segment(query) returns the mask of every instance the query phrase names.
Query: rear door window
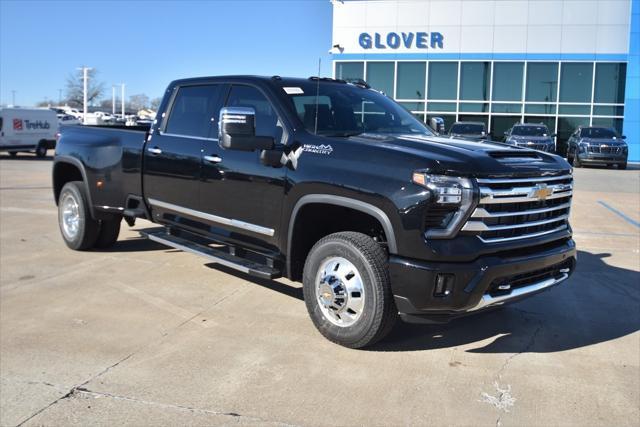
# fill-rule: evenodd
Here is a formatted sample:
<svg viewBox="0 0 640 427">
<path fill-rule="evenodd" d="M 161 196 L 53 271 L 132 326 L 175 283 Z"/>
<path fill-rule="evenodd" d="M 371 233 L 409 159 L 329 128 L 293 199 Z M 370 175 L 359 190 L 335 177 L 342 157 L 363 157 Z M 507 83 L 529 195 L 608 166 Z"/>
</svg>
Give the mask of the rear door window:
<svg viewBox="0 0 640 427">
<path fill-rule="evenodd" d="M 186 86 L 179 88 L 172 105 L 169 117 L 164 130 L 164 133 L 184 136 L 206 138 L 208 137 L 217 112 L 215 110 L 222 92 L 223 85 L 208 85 Z"/>
</svg>

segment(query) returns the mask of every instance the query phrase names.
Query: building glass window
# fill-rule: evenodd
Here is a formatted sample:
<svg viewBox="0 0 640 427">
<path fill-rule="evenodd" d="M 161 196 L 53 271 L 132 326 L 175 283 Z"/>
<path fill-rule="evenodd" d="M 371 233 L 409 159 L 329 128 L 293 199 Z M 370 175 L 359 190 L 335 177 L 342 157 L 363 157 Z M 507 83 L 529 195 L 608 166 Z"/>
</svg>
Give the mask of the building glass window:
<svg viewBox="0 0 640 427">
<path fill-rule="evenodd" d="M 457 97 L 457 90 L 458 62 L 429 62 L 429 81 L 428 98 L 438 100 L 455 100 Z"/>
<path fill-rule="evenodd" d="M 624 103 L 625 93 L 626 71 L 626 64 L 622 63 L 596 63 L 594 103 Z"/>
<path fill-rule="evenodd" d="M 493 103 L 491 108 L 493 113 L 521 113 L 522 109 L 522 104 L 502 103 Z"/>
<path fill-rule="evenodd" d="M 492 116 L 492 119 L 490 133 L 492 135 L 492 139 L 496 141 L 504 141 L 505 136 L 504 133 L 510 129 L 515 123 L 519 123 L 521 120 L 521 116 Z"/>
<path fill-rule="evenodd" d="M 336 73 L 336 78 L 343 80 L 349 80 L 364 79 L 364 62 L 337 62 L 335 67 Z"/>
<path fill-rule="evenodd" d="M 458 120 L 458 121 L 463 122 L 477 122 L 484 123 L 486 127 L 488 124 L 488 115 L 459 115 Z"/>
<path fill-rule="evenodd" d="M 395 75 L 394 66 L 394 62 L 367 62 L 367 83 L 372 87 L 383 92 L 390 97 L 394 97 L 395 95 L 393 91 Z"/>
<path fill-rule="evenodd" d="M 397 90 L 396 99 L 424 99 L 425 91 L 426 62 L 398 62 L 397 67 Z"/>
<path fill-rule="evenodd" d="M 590 105 L 559 105 L 559 114 L 574 115 L 590 115 Z"/>
<path fill-rule="evenodd" d="M 527 66 L 526 93 L 526 101 L 543 102 L 556 102 L 557 86 L 558 63 L 547 63 L 529 62 Z"/>
<path fill-rule="evenodd" d="M 620 134 L 622 135 L 623 125 L 623 119 L 619 118 L 593 118 L 592 126 L 600 126 L 604 127 L 613 128 Z"/>
<path fill-rule="evenodd" d="M 488 112 L 489 110 L 489 104 L 487 103 L 465 103 L 461 102 L 459 105 L 459 112 Z"/>
<path fill-rule="evenodd" d="M 423 112 L 424 110 L 424 103 L 422 102 L 399 102 L 399 104 L 409 111 L 416 111 Z"/>
<path fill-rule="evenodd" d="M 560 102 L 580 102 L 591 103 L 591 96 L 593 73 L 593 63 L 562 63 L 561 68 L 560 97 Z"/>
<path fill-rule="evenodd" d="M 495 62 L 493 72 L 493 85 L 492 89 L 493 101 L 522 101 L 522 90 L 524 63 L 520 62 Z"/>
<path fill-rule="evenodd" d="M 624 106 L 601 106 L 595 105 L 597 106 L 593 106 L 593 116 L 624 116 Z"/>
<path fill-rule="evenodd" d="M 434 102 L 429 102 L 427 105 L 428 110 L 431 111 L 456 112 L 456 103 Z"/>
<path fill-rule="evenodd" d="M 525 114 L 551 114 L 556 115 L 556 104 L 525 104 Z"/>
<path fill-rule="evenodd" d="M 488 100 L 491 75 L 491 67 L 489 62 L 461 62 L 460 99 L 463 100 Z"/>
</svg>

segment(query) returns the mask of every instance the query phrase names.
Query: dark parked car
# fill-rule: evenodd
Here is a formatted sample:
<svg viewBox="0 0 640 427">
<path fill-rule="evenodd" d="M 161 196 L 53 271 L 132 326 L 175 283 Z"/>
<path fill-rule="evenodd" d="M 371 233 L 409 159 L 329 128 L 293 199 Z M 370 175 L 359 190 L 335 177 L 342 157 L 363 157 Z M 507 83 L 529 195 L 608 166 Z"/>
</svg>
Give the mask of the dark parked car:
<svg viewBox="0 0 640 427">
<path fill-rule="evenodd" d="M 395 101 L 365 86 L 334 79 L 228 76 L 180 80 L 170 83 L 151 129 L 82 126 L 64 127 L 53 164 L 53 191 L 59 211 L 59 225 L 64 242 L 72 249 L 81 250 L 111 246 L 117 239 L 122 218 L 131 225 L 140 217 L 161 225 L 144 233 L 151 240 L 202 256 L 219 264 L 266 279 L 283 277 L 302 282 L 305 302 L 313 323 L 326 338 L 353 349 L 371 344 L 387 335 L 398 317 L 411 322 L 440 322 L 529 296 L 565 281 L 575 269 L 576 249 L 569 221 L 573 182 L 570 165 L 560 156 L 496 143 L 476 142 L 439 137 Z"/>
<path fill-rule="evenodd" d="M 482 122 L 455 122 L 451 127 L 448 133 L 450 137 L 456 138 L 460 138 L 479 141 L 488 139 L 486 125 Z"/>
<path fill-rule="evenodd" d="M 551 134 L 545 124 L 517 123 L 512 126 L 512 128 L 505 132 L 505 142 L 519 147 L 523 147 L 546 152 L 555 152 L 555 147 L 554 138 L 557 134 Z"/>
<path fill-rule="evenodd" d="M 608 166 L 617 165 L 619 169 L 626 169 L 627 165 L 628 147 L 624 135 L 619 135 L 617 131 L 611 128 L 601 127 L 579 127 L 571 136 L 567 143 L 567 160 L 575 167 L 580 167 L 584 164 L 604 164 Z"/>
</svg>

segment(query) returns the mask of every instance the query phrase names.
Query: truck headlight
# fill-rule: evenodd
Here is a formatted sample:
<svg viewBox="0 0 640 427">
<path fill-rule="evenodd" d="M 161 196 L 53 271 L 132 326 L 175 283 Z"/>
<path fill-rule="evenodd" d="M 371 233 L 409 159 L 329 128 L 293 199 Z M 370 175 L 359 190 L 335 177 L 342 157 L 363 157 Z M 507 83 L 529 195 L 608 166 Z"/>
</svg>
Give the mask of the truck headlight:
<svg viewBox="0 0 640 427">
<path fill-rule="evenodd" d="M 430 197 L 432 210 L 438 213 L 440 221 L 429 221 L 430 226 L 426 229 L 425 233 L 427 238 L 451 238 L 457 233 L 467 215 L 470 211 L 473 204 L 473 199 L 474 189 L 472 179 L 466 178 L 429 174 L 422 172 L 414 172 L 412 178 L 412 182 L 426 188 L 430 191 Z"/>
</svg>

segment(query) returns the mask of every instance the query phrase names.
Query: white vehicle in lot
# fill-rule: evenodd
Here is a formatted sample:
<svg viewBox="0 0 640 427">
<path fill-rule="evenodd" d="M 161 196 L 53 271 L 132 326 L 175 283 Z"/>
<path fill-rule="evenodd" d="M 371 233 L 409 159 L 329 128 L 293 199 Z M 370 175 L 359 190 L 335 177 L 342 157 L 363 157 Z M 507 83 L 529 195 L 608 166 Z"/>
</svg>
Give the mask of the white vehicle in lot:
<svg viewBox="0 0 640 427">
<path fill-rule="evenodd" d="M 55 148 L 58 131 L 58 119 L 55 112 L 49 109 L 7 108 L 0 108 L 0 151 L 9 152 L 11 156 L 16 156 L 18 152 L 34 152 L 39 157 L 45 157 L 48 149 Z"/>
<path fill-rule="evenodd" d="M 61 114 L 63 115 L 58 115 L 58 121 L 59 125 L 78 125 L 83 123 L 77 118 L 71 115 L 65 114 Z"/>
</svg>

